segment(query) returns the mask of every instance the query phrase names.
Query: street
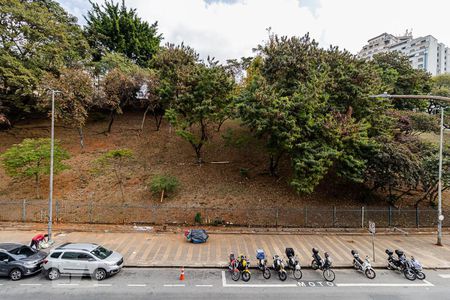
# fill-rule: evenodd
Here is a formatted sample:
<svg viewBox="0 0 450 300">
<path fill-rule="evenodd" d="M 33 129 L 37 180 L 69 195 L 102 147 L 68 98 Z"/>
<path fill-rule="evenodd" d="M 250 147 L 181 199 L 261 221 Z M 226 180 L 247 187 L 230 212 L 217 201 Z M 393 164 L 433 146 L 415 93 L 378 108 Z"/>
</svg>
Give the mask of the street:
<svg viewBox="0 0 450 300">
<path fill-rule="evenodd" d="M 24 300 L 31 299 L 35 300 L 44 299 L 154 299 L 243 299 L 285 299 L 289 298 L 318 299 L 421 299 L 450 299 L 450 270 L 426 270 L 427 278 L 423 281 L 407 281 L 402 274 L 384 269 L 376 269 L 377 277 L 373 280 L 366 279 L 363 274 L 350 269 L 336 269 L 336 280 L 332 283 L 328 283 L 323 280 L 321 272 L 308 269 L 303 270 L 303 279 L 297 282 L 290 272 L 286 282 L 281 282 L 273 271 L 270 280 L 265 280 L 259 271 L 252 269 L 252 279 L 247 283 L 241 281 L 233 282 L 225 269 L 185 269 L 185 281 L 179 281 L 180 269 L 125 268 L 119 274 L 100 282 L 94 281 L 89 278 L 65 277 L 53 282 L 49 281 L 41 274 L 15 282 L 5 278 L 0 279 L 1 300 L 18 299 Z"/>
</svg>

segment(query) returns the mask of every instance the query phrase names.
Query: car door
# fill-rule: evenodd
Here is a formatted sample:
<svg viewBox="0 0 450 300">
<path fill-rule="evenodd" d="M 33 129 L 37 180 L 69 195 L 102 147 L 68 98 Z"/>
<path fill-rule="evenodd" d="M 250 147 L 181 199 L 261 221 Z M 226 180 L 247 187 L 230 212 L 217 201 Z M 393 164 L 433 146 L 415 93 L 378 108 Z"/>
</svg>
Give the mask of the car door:
<svg viewBox="0 0 450 300">
<path fill-rule="evenodd" d="M 82 269 L 84 274 L 92 274 L 95 269 L 97 268 L 97 264 L 95 259 L 94 258 L 94 257 L 89 254 L 85 253 L 80 253 L 78 257 L 78 260 Z"/>
<path fill-rule="evenodd" d="M 79 254 L 81 253 L 74 251 L 67 251 L 62 254 L 60 264 L 60 272 L 70 274 L 79 275 L 83 274 L 83 268 L 80 263 L 78 259 Z"/>
<path fill-rule="evenodd" d="M 9 274 L 9 257 L 8 255 L 4 253 L 0 253 L 0 275 L 4 276 Z"/>
</svg>

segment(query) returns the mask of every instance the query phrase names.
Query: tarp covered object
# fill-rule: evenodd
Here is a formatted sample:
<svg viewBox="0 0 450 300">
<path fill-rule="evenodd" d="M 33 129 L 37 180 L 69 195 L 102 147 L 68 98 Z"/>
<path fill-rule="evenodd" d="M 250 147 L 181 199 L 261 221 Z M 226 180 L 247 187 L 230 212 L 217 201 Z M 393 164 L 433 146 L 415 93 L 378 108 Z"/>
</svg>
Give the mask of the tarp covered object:
<svg viewBox="0 0 450 300">
<path fill-rule="evenodd" d="M 193 243 L 205 243 L 209 237 L 205 230 L 201 229 L 191 229 L 193 230 L 189 230 L 186 236 L 187 240 Z"/>
</svg>

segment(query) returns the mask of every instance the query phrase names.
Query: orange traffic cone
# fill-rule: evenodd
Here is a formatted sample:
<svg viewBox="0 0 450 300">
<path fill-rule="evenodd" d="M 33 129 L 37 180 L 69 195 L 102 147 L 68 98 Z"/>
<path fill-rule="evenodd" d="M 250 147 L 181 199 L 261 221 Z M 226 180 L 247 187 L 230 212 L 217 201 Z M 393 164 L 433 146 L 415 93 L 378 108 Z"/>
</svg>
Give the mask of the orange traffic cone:
<svg viewBox="0 0 450 300">
<path fill-rule="evenodd" d="M 184 267 L 182 267 L 181 272 L 179 279 L 180 281 L 184 281 L 185 277 L 184 271 Z"/>
</svg>

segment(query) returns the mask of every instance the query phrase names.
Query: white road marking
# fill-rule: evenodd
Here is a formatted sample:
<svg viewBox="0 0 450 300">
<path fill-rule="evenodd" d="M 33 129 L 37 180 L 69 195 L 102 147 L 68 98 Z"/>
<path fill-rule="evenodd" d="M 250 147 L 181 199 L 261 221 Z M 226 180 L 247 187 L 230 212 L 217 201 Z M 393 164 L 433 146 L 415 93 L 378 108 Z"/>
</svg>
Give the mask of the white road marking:
<svg viewBox="0 0 450 300">
<path fill-rule="evenodd" d="M 162 286 L 167 287 L 185 287 L 185 284 L 165 284 Z"/>
<path fill-rule="evenodd" d="M 213 285 L 203 285 L 199 284 L 201 285 L 196 285 L 196 287 L 213 287 Z"/>
<path fill-rule="evenodd" d="M 77 286 L 80 284 L 74 283 L 58 283 L 58 286 Z"/>
<path fill-rule="evenodd" d="M 429 282 L 430 281 L 423 280 L 424 283 L 415 284 L 415 283 L 363 283 L 336 283 L 335 285 L 339 287 L 430 287 L 435 285 Z"/>
<path fill-rule="evenodd" d="M 129 284 L 126 286 L 133 287 L 144 287 L 148 285 L 144 284 Z"/>
<path fill-rule="evenodd" d="M 112 284 L 95 284 L 94 287 L 108 287 L 112 286 Z"/>
<path fill-rule="evenodd" d="M 438 274 L 441 278 L 448 279 L 450 278 L 450 274 Z"/>
<path fill-rule="evenodd" d="M 27 284 L 22 283 L 22 284 L 19 285 L 23 286 L 40 286 L 43 284 Z"/>
</svg>

